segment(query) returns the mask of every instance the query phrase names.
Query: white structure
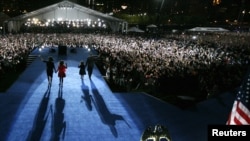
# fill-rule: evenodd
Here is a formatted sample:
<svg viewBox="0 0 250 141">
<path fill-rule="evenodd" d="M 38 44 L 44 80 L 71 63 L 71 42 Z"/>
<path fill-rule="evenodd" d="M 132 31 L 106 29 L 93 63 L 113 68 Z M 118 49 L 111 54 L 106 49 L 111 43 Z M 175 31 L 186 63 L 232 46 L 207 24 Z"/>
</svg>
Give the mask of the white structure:
<svg viewBox="0 0 250 141">
<path fill-rule="evenodd" d="M 219 27 L 193 27 L 195 28 L 188 29 L 188 31 L 199 32 L 228 32 L 229 30 Z"/>
<path fill-rule="evenodd" d="M 128 23 L 125 21 L 97 11 L 90 9 L 72 2 L 65 0 L 64 1 L 48 6 L 44 8 L 33 11 L 29 13 L 18 16 L 5 21 L 5 25 L 4 30 L 8 30 L 8 32 L 16 32 L 20 31 L 20 27 L 24 24 L 34 23 L 39 25 L 42 26 L 48 26 L 54 22 L 61 23 L 59 22 L 77 23 L 73 25 L 75 26 L 80 26 L 77 24 L 82 23 L 87 24 L 87 26 L 96 26 L 94 25 L 103 26 L 108 26 L 114 32 L 122 31 L 126 31 L 127 29 Z M 95 25 L 92 24 L 95 23 Z"/>
</svg>

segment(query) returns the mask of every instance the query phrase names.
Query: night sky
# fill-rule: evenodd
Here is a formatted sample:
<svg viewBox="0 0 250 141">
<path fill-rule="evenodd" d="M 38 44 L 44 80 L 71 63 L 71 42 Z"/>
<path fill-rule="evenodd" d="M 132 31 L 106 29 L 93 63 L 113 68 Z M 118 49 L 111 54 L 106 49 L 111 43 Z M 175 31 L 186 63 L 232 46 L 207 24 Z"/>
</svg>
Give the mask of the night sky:
<svg viewBox="0 0 250 141">
<path fill-rule="evenodd" d="M 185 16 L 198 16 L 202 17 L 206 16 L 212 19 L 237 19 L 241 13 L 241 11 L 245 10 L 244 19 L 245 21 L 250 22 L 250 0 L 217 0 L 222 2 L 217 5 L 213 5 L 213 0 L 95 0 L 95 3 L 100 3 L 106 5 L 102 7 L 94 6 L 90 3 L 94 0 L 68 0 L 74 2 L 83 6 L 95 9 L 104 13 L 109 13 L 116 9 L 121 10 L 121 5 L 125 4 L 129 7 L 122 12 L 125 12 L 128 14 L 136 14 L 141 13 L 167 15 L 175 16 L 181 14 Z M 41 1 L 35 0 L 2 0 L 0 4 L 0 8 L 3 9 L 3 12 L 12 17 L 22 14 L 25 12 L 30 12 L 50 5 L 64 0 L 39 0 Z"/>
<path fill-rule="evenodd" d="M 162 0 L 113 0 L 95 0 L 96 3 L 103 3 L 107 5 L 112 5 L 113 7 L 120 8 L 120 5 L 125 4 L 129 6 L 127 7 L 141 9 L 145 10 L 153 9 L 158 10 L 160 9 L 164 10 L 175 7 L 186 9 L 186 7 L 190 7 L 190 4 L 194 4 L 196 5 L 193 7 L 208 5 L 212 5 L 213 0 Z M 47 6 L 58 2 L 63 1 L 64 0 L 39 0 L 41 1 L 33 0 L 2 0 L 1 8 L 2 7 L 6 7 L 4 6 L 8 5 L 8 7 L 13 7 L 17 6 L 21 9 L 26 9 L 33 10 Z M 221 0 L 219 7 L 235 7 L 233 6 L 241 7 L 245 8 L 243 7 L 249 8 L 250 4 L 249 0 Z M 91 0 L 68 0 L 77 3 L 84 6 L 88 6 L 88 1 L 93 1 Z"/>
</svg>

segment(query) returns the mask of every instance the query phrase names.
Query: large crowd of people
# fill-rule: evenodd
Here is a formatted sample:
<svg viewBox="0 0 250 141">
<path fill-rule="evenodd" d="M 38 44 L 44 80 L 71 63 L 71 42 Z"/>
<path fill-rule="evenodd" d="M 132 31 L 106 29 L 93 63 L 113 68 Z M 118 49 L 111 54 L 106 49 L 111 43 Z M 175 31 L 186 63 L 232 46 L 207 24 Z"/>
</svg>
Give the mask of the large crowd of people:
<svg viewBox="0 0 250 141">
<path fill-rule="evenodd" d="M 223 91 L 232 89 L 238 86 L 247 68 L 249 59 L 250 47 L 247 39 L 250 35 L 249 33 L 240 34 L 236 33 L 213 33 L 215 34 L 195 35 L 191 34 L 167 35 L 163 38 L 158 39 L 138 36 L 119 36 L 115 35 L 107 36 L 94 36 L 98 39 L 95 41 L 97 50 L 105 57 L 106 64 L 108 64 L 109 79 L 113 79 L 117 83 L 129 87 L 129 89 L 135 89 L 139 87 L 151 88 L 150 93 L 170 92 L 174 93 L 180 91 L 188 93 L 197 91 L 198 94 L 203 94 L 202 97 L 219 93 Z"/>
<path fill-rule="evenodd" d="M 15 35 L 0 35 L 0 77 L 2 76 L 4 72 L 7 72 L 18 71 L 24 67 L 26 66 L 22 63 L 25 63 L 27 58 L 26 58 L 34 48 L 30 43 L 30 38 L 32 37 L 24 34 L 17 34 Z"/>
<path fill-rule="evenodd" d="M 97 51 L 101 58 L 100 69 L 104 70 L 105 77 L 109 82 L 122 87 L 128 91 L 142 89 L 152 94 L 164 93 L 169 92 L 175 93 L 181 90 L 185 91 L 190 90 L 190 92 L 197 92 L 201 97 L 205 97 L 226 91 L 231 90 L 239 85 L 248 67 L 249 62 L 250 46 L 249 39 L 250 33 L 225 32 L 221 33 L 195 33 L 167 34 L 162 37 L 156 37 L 141 35 L 134 35 L 95 33 L 84 34 L 78 33 L 57 33 L 39 34 L 29 33 L 0 35 L 0 51 L 1 75 L 9 70 L 15 70 L 20 67 L 24 67 L 25 62 L 30 52 L 36 47 L 45 46 L 49 47 L 63 44 L 72 47 L 89 47 Z"/>
</svg>

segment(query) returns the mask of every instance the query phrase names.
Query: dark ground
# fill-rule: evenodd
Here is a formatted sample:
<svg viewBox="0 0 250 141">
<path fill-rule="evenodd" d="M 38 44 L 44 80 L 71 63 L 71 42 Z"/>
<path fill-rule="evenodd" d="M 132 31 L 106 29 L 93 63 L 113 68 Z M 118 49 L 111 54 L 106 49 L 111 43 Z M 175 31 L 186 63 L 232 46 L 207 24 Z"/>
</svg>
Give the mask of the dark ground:
<svg viewBox="0 0 250 141">
<path fill-rule="evenodd" d="M 21 70 L 17 71 L 10 71 L 2 73 L 1 72 L 0 79 L 0 93 L 3 92 L 4 92 L 17 80 L 19 76 L 22 72 L 24 70 Z"/>
</svg>

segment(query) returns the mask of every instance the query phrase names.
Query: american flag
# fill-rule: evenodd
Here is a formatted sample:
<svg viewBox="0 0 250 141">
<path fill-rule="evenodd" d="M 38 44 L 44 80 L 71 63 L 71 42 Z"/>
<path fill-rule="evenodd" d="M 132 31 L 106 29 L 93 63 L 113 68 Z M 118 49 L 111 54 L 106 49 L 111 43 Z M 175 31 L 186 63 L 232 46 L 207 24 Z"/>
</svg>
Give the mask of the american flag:
<svg viewBox="0 0 250 141">
<path fill-rule="evenodd" d="M 228 125 L 250 125 L 250 107 L 249 103 L 250 97 L 249 99 L 250 93 L 250 73 L 248 73 L 246 79 L 246 81 L 245 79 L 240 87 L 235 100 L 230 114 L 227 122 L 225 123 Z"/>
</svg>

